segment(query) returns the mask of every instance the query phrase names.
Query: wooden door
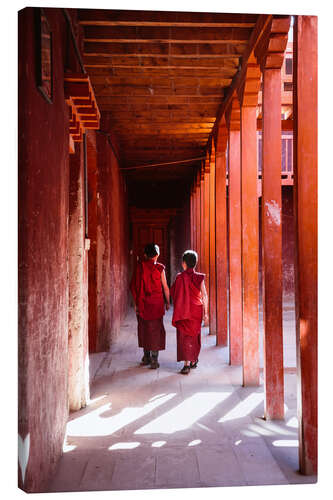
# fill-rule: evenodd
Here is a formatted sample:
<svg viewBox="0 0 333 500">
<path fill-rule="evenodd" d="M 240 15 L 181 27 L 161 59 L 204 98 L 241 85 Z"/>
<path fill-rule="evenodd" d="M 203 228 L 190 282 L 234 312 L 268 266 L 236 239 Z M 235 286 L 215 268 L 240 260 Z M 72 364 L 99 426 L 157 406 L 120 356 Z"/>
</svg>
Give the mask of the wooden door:
<svg viewBox="0 0 333 500">
<path fill-rule="evenodd" d="M 160 254 L 159 261 L 167 266 L 168 249 L 167 248 L 167 227 L 164 225 L 149 225 L 140 223 L 136 223 L 134 226 L 134 229 L 133 253 L 141 259 L 143 256 L 145 246 L 150 243 L 154 243 L 158 245 L 160 249 Z"/>
<path fill-rule="evenodd" d="M 131 206 L 130 212 L 132 225 L 132 241 L 133 261 L 143 257 L 144 247 L 150 243 L 156 243 L 160 248 L 160 254 L 159 261 L 166 266 L 166 273 L 168 280 L 170 277 L 169 232 L 168 227 L 170 218 L 178 213 L 176 209 L 159 210 L 139 209 Z"/>
</svg>

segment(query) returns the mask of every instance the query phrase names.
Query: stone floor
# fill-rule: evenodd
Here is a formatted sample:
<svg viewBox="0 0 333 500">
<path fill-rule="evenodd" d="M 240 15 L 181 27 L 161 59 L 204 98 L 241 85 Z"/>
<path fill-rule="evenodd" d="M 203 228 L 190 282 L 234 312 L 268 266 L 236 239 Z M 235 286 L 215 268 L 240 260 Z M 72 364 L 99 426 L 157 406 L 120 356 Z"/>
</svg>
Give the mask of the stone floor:
<svg viewBox="0 0 333 500">
<path fill-rule="evenodd" d="M 178 373 L 183 364 L 176 362 L 175 330 L 171 325 L 171 310 L 166 314 L 167 349 L 160 354 L 160 368 L 156 370 L 139 366 L 141 353 L 137 347 L 136 332 L 136 320 L 132 310 L 128 315 L 117 340 L 109 353 L 91 355 L 90 368 L 92 383 L 90 404 L 85 408 L 70 415 L 64 452 L 56 474 L 49 488 L 49 492 L 111 490 L 132 490 L 260 485 L 279 485 L 316 482 L 316 477 L 298 474 L 298 444 L 296 410 L 295 341 L 293 311 L 286 306 L 284 319 L 285 379 L 285 421 L 263 421 L 263 386 L 245 389 L 241 385 L 241 368 L 228 366 L 228 348 L 215 347 L 216 337 L 208 335 L 206 327 L 202 331 L 202 347 L 199 366 L 186 377 Z"/>
</svg>

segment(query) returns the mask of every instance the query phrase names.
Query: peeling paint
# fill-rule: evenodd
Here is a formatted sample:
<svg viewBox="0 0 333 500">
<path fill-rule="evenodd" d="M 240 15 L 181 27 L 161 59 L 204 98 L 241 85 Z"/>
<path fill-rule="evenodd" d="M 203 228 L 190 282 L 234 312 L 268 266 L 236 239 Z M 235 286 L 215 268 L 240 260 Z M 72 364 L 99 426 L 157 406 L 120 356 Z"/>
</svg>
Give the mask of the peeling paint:
<svg viewBox="0 0 333 500">
<path fill-rule="evenodd" d="M 266 202 L 265 205 L 267 209 L 267 214 L 269 218 L 269 223 L 271 224 L 273 223 L 277 225 L 281 225 L 281 208 L 274 199 L 269 202 Z"/>
</svg>

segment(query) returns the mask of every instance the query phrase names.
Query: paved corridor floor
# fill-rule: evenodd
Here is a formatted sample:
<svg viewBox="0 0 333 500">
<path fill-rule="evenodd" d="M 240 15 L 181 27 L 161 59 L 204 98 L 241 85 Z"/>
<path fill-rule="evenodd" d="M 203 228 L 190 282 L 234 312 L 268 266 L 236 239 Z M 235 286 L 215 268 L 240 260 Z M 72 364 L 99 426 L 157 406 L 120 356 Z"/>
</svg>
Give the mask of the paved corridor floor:
<svg viewBox="0 0 333 500">
<path fill-rule="evenodd" d="M 110 352 L 92 355 L 90 361 L 91 385 L 91 402 L 87 407 L 70 415 L 67 430 L 67 439 L 57 472 L 48 491 L 76 491 L 154 489 L 221 486 L 235 486 L 304 483 L 313 483 L 317 479 L 312 476 L 303 476 L 298 473 L 298 447 L 296 408 L 296 378 L 293 366 L 288 366 L 285 375 L 285 421 L 263 421 L 263 387 L 242 388 L 241 367 L 228 366 L 228 348 L 215 347 L 216 337 L 208 335 L 207 329 L 202 329 L 202 349 L 198 367 L 187 376 L 178 373 L 183 364 L 176 362 L 175 330 L 171 325 L 171 310 L 166 314 L 167 350 L 160 352 L 160 367 L 157 371 L 138 365 L 142 355 L 137 346 L 135 315 L 131 309 Z M 291 327 L 289 336 L 285 334 L 286 359 L 294 363 L 291 353 L 293 344 Z"/>
</svg>

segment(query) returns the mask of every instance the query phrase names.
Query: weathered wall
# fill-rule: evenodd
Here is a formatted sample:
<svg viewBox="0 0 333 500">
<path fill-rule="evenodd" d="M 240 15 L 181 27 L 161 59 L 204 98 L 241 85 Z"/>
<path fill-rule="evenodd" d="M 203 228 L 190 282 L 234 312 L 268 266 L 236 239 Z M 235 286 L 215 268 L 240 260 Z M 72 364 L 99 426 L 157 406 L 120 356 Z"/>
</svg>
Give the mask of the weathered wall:
<svg viewBox="0 0 333 500">
<path fill-rule="evenodd" d="M 89 398 L 88 317 L 88 254 L 85 248 L 85 197 L 84 174 L 84 150 L 83 143 L 77 143 L 75 154 L 70 154 L 70 174 L 69 207 L 68 247 L 69 251 L 69 285 L 68 338 L 68 386 L 69 410 L 77 410 L 86 405 Z"/>
<path fill-rule="evenodd" d="M 89 276 L 89 326 L 90 348 L 91 352 L 108 350 L 112 341 L 119 332 L 121 322 L 127 310 L 128 304 L 128 265 L 129 261 L 128 238 L 128 217 L 126 187 L 113 149 L 108 135 L 99 132 L 95 133 L 90 132 L 88 139 L 89 219 L 89 236 L 92 241 L 92 250 L 89 254 L 89 271 L 93 270 Z M 102 131 L 108 125 L 102 123 L 101 127 Z"/>
<path fill-rule="evenodd" d="M 26 8 L 19 13 L 19 205 L 19 254 L 18 258 L 19 272 L 18 364 L 19 368 L 18 390 L 19 410 L 19 486 L 27 491 L 42 491 L 61 454 L 68 411 L 67 391 L 68 351 L 68 286 L 67 282 L 68 264 L 68 188 L 69 184 L 68 143 L 68 113 L 64 99 L 63 81 L 64 71 L 63 66 L 66 36 L 64 17 L 59 9 L 45 9 L 53 35 L 54 93 L 53 104 L 49 104 L 37 89 L 35 75 L 36 70 L 34 28 L 34 9 Z"/>
</svg>

